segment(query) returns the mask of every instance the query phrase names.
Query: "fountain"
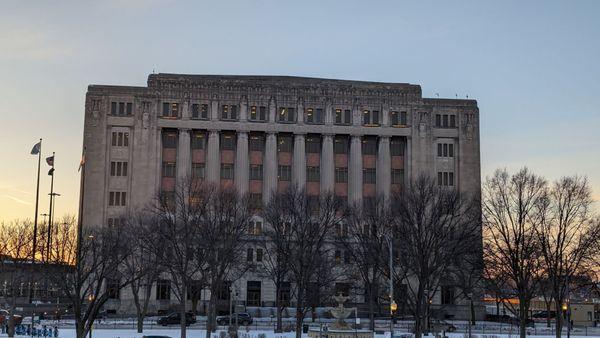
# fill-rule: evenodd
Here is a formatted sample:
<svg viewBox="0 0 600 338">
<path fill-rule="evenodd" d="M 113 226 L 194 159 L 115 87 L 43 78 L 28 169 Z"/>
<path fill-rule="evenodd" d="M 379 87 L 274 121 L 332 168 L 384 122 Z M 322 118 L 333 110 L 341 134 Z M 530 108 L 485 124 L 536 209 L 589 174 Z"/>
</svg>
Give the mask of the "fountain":
<svg viewBox="0 0 600 338">
<path fill-rule="evenodd" d="M 337 320 L 328 327 L 325 331 L 317 328 L 309 330 L 309 337 L 314 338 L 320 337 L 335 338 L 373 338 L 373 331 L 355 328 L 353 329 L 345 320 L 352 312 L 356 311 L 356 308 L 345 308 L 344 303 L 350 298 L 340 294 L 333 297 L 338 304 L 338 306 L 330 309 L 330 313 Z"/>
</svg>

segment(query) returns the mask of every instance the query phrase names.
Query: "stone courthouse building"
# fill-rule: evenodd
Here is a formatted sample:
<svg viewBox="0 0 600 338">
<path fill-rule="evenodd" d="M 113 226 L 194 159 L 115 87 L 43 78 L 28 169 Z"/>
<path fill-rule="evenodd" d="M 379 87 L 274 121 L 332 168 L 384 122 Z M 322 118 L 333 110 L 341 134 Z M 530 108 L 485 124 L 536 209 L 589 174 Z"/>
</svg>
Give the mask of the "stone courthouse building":
<svg viewBox="0 0 600 338">
<path fill-rule="evenodd" d="M 235 185 L 239 191 L 248 193 L 253 203 L 267 202 L 272 192 L 296 184 L 305 187 L 308 194 L 316 196 L 325 191 L 332 191 L 352 203 L 390 193 L 423 171 L 437 178 L 438 184 L 480 195 L 479 111 L 476 100 L 423 98 L 420 85 L 401 83 L 385 83 L 283 76 L 243 76 L 150 74 L 146 87 L 101 85 L 90 85 L 86 96 L 84 139 L 86 162 L 82 215 L 85 225 L 114 225 L 129 210 L 144 206 L 160 191 L 173 191 L 178 180 L 191 176 L 211 182 Z M 238 301 L 247 306 L 271 306 L 274 302 L 274 289 L 269 281 L 250 276 L 245 280 L 237 281 Z M 168 281 L 160 281 L 153 291 L 153 310 L 166 310 L 170 305 L 171 294 Z M 117 306 L 122 311 L 129 311 L 127 289 L 107 306 Z M 259 230 L 263 223 L 258 217 L 254 228 Z"/>
</svg>

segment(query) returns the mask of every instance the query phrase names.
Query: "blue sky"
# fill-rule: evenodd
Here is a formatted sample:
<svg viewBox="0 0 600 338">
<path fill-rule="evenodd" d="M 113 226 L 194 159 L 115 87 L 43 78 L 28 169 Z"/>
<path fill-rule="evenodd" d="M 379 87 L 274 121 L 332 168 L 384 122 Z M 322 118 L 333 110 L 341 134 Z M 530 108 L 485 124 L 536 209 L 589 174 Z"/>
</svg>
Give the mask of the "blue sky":
<svg viewBox="0 0 600 338">
<path fill-rule="evenodd" d="M 484 177 L 499 167 L 516 168 L 527 166 L 550 179 L 573 174 L 587 175 L 594 189 L 596 200 L 600 200 L 600 46 L 600 1 L 211 1 L 109 0 L 105 1 L 3 1 L 0 5 L 0 147 L 3 160 L 0 166 L 0 220 L 33 217 L 36 161 L 28 152 L 38 138 L 44 137 L 43 154 L 56 151 L 56 191 L 62 194 L 57 203 L 57 214 L 75 213 L 77 209 L 78 179 L 77 167 L 81 151 L 84 100 L 87 84 L 144 85 L 151 71 L 208 74 L 256 74 L 289 75 L 413 83 L 421 85 L 425 96 L 468 97 L 478 99 L 481 117 L 481 147 L 482 173 Z M 45 174 L 42 178 L 41 213 L 47 210 L 49 181 Z"/>
</svg>

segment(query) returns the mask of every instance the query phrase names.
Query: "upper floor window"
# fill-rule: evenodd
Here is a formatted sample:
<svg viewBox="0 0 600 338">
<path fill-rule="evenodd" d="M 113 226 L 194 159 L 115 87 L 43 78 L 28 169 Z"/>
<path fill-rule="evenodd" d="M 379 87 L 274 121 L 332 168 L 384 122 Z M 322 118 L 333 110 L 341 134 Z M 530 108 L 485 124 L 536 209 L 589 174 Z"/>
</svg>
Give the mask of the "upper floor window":
<svg viewBox="0 0 600 338">
<path fill-rule="evenodd" d="M 162 117 L 173 118 L 177 118 L 179 115 L 179 105 L 180 104 L 176 103 L 163 102 Z"/>
<path fill-rule="evenodd" d="M 319 182 L 320 180 L 320 169 L 319 167 L 307 166 L 307 175 L 306 180 L 309 182 Z"/>
<path fill-rule="evenodd" d="M 439 128 L 456 128 L 456 115 L 452 114 L 436 114 L 435 126 Z"/>
<path fill-rule="evenodd" d="M 178 138 L 178 136 L 176 132 L 163 132 L 162 136 L 162 140 L 163 148 L 177 148 Z"/>
<path fill-rule="evenodd" d="M 220 141 L 221 146 L 221 150 L 235 150 L 235 137 L 233 134 L 223 133 L 221 135 L 221 143 Z"/>
<path fill-rule="evenodd" d="M 407 114 L 408 113 L 404 112 L 391 111 L 390 114 L 390 125 L 393 126 L 403 126 L 407 125 Z"/>
<path fill-rule="evenodd" d="M 379 124 L 379 111 L 375 110 L 372 111 L 368 110 L 363 110 L 363 125 L 368 126 L 378 126 Z"/>
<path fill-rule="evenodd" d="M 296 121 L 295 110 L 295 108 L 291 107 L 281 107 L 279 108 L 278 121 L 280 122 L 291 123 Z"/>
<path fill-rule="evenodd" d="M 309 153 L 320 153 L 321 149 L 321 141 L 319 136 L 308 136 L 306 139 L 306 152 Z"/>
<path fill-rule="evenodd" d="M 249 168 L 249 179 L 252 180 L 262 180 L 263 178 L 263 166 L 261 165 L 250 165 Z"/>
<path fill-rule="evenodd" d="M 397 138 L 392 138 L 390 142 L 390 155 L 393 156 L 403 156 L 404 154 L 404 143 L 401 139 Z"/>
<path fill-rule="evenodd" d="M 452 172 L 438 172 L 438 185 L 441 186 L 454 186 L 454 173 Z"/>
<path fill-rule="evenodd" d="M 111 162 L 110 172 L 111 176 L 127 176 L 128 168 L 128 162 L 112 161 Z"/>
<path fill-rule="evenodd" d="M 222 105 L 221 108 L 221 119 L 224 120 L 237 120 L 238 118 L 238 107 L 235 105 Z"/>
<path fill-rule="evenodd" d="M 335 183 L 347 183 L 348 181 L 348 168 L 346 167 L 336 167 L 335 170 Z"/>
<path fill-rule="evenodd" d="M 438 143 L 437 146 L 437 156 L 440 157 L 454 157 L 454 145 L 451 143 Z"/>
<path fill-rule="evenodd" d="M 250 235 L 257 235 L 257 236 L 262 234 L 262 221 L 254 221 L 250 223 L 248 231 Z"/>
<path fill-rule="evenodd" d="M 264 149 L 264 138 L 260 135 L 250 135 L 249 140 L 249 150 L 252 151 L 263 151 Z"/>
<path fill-rule="evenodd" d="M 363 155 L 376 155 L 377 153 L 377 139 L 374 137 L 364 137 L 362 141 L 362 151 Z"/>
<path fill-rule="evenodd" d="M 376 169 L 374 168 L 364 168 L 363 171 L 363 183 L 366 184 L 375 184 L 376 182 Z"/>
<path fill-rule="evenodd" d="M 159 300 L 166 300 L 170 299 L 170 282 L 169 280 L 159 279 L 156 284 L 156 299 Z"/>
<path fill-rule="evenodd" d="M 249 196 L 249 208 L 253 210 L 258 210 L 262 209 L 262 194 L 260 193 L 250 193 Z"/>
<path fill-rule="evenodd" d="M 305 111 L 305 121 L 306 123 L 317 124 L 322 124 L 324 120 L 323 108 L 306 108 Z"/>
<path fill-rule="evenodd" d="M 278 180 L 281 181 L 291 181 L 291 166 L 285 165 L 279 165 L 278 168 Z"/>
<path fill-rule="evenodd" d="M 176 176 L 176 163 L 172 162 L 163 162 L 162 167 L 162 177 L 170 177 L 172 178 Z"/>
<path fill-rule="evenodd" d="M 115 101 L 111 102 L 111 115 L 116 116 L 127 116 L 132 115 L 132 111 L 133 107 L 132 103 L 128 102 L 113 102 Z"/>
<path fill-rule="evenodd" d="M 403 184 L 404 180 L 404 170 L 402 169 L 391 169 L 391 183 L 394 184 Z"/>
<path fill-rule="evenodd" d="M 293 148 L 293 140 L 291 136 L 283 135 L 282 136 L 278 136 L 277 148 L 278 152 L 292 152 Z"/>
<path fill-rule="evenodd" d="M 201 132 L 197 132 L 192 134 L 191 139 L 191 149 L 205 149 L 205 143 L 206 141 L 205 134 Z"/>
<path fill-rule="evenodd" d="M 348 154 L 349 150 L 349 143 L 348 137 L 335 137 L 334 142 L 334 153 L 337 154 Z"/>
<path fill-rule="evenodd" d="M 129 133 L 127 132 L 112 132 L 112 138 L 111 142 L 112 146 L 123 147 L 128 147 L 129 139 Z"/>
<path fill-rule="evenodd" d="M 352 123 L 352 114 L 350 109 L 347 109 L 343 110 L 339 108 L 336 108 L 334 112 L 335 112 L 335 124 L 342 125 L 348 125 Z"/>
<path fill-rule="evenodd" d="M 208 119 L 208 104 L 192 104 L 192 114 L 191 114 L 193 119 Z"/>
<path fill-rule="evenodd" d="M 115 191 L 111 191 L 110 193 L 109 191 L 109 206 L 125 206 L 126 204 L 126 192 Z"/>
<path fill-rule="evenodd" d="M 267 107 L 265 106 L 251 106 L 250 109 L 249 116 L 249 120 L 254 121 L 267 121 Z"/>
<path fill-rule="evenodd" d="M 204 179 L 205 177 L 205 164 L 203 163 L 192 163 L 192 178 L 199 179 Z"/>
<path fill-rule="evenodd" d="M 221 164 L 221 171 L 220 175 L 221 179 L 233 179 L 234 177 L 234 168 L 233 164 Z"/>
</svg>

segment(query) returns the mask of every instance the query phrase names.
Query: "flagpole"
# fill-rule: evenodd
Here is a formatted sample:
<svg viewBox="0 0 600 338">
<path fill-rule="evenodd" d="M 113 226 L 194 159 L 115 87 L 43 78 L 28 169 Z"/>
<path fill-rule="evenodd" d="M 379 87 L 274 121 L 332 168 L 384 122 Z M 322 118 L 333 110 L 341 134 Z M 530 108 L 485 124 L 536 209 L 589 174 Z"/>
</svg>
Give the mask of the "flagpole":
<svg viewBox="0 0 600 338">
<path fill-rule="evenodd" d="M 37 248 L 37 229 L 38 217 L 39 195 L 40 172 L 41 160 L 41 155 L 42 139 L 41 137 L 39 143 L 40 145 L 38 155 L 37 181 L 36 188 L 36 201 L 35 205 L 34 228 L 33 238 L 32 259 L 32 264 L 35 264 L 35 259 Z M 29 297 L 29 302 L 31 303 L 33 298 L 33 294 L 30 288 Z"/>
<path fill-rule="evenodd" d="M 85 169 L 86 165 L 85 164 L 86 148 L 84 145 L 82 153 L 82 158 L 80 162 L 81 175 L 80 176 L 80 200 L 78 221 L 77 228 L 77 232 L 76 255 L 75 260 L 76 258 L 76 264 L 79 264 L 80 260 L 80 252 L 82 244 L 83 220 L 83 208 L 85 189 Z"/>
<path fill-rule="evenodd" d="M 53 152 L 52 155 L 52 168 L 50 169 L 52 174 L 51 177 L 50 198 L 49 215 L 49 219 L 47 232 L 46 255 L 46 261 L 49 262 L 50 260 L 50 256 L 49 258 L 50 253 L 51 239 L 51 231 L 53 220 L 53 206 L 54 194 L 53 190 L 54 172 L 54 162 L 55 152 Z"/>
</svg>

